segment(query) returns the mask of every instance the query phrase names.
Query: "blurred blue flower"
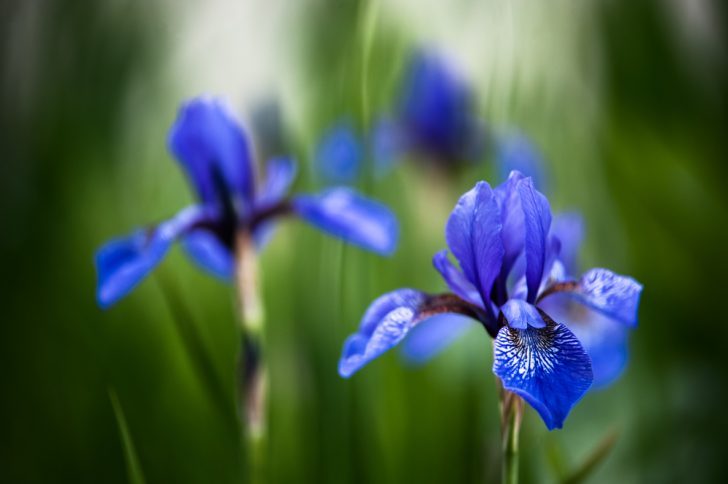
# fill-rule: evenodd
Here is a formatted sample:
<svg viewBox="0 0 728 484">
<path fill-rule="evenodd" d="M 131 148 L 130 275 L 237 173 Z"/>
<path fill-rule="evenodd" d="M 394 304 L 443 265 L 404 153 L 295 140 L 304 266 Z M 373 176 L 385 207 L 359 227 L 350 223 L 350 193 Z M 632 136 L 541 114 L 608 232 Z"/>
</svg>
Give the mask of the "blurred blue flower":
<svg viewBox="0 0 728 484">
<path fill-rule="evenodd" d="M 540 415 L 549 429 L 561 428 L 569 411 L 593 383 L 592 361 L 575 334 L 561 321 L 557 322 L 544 308 L 545 299 L 560 295 L 567 296 L 626 327 L 634 327 L 637 322 L 637 310 L 642 286 L 631 278 L 613 273 L 605 269 L 592 269 L 577 279 L 567 277 L 560 257 L 562 243 L 556 233 L 550 233 L 551 213 L 547 199 L 533 187 L 533 180 L 514 171 L 503 184 L 493 189 L 485 182 L 480 182 L 460 199 L 449 218 L 446 228 L 447 245 L 459 263 L 459 269 L 451 263 L 446 251 L 438 252 L 432 261 L 453 293 L 433 295 L 412 289 L 399 289 L 386 294 L 374 301 L 363 317 L 358 332 L 347 339 L 339 365 L 340 375 L 349 377 L 369 362 L 402 341 L 414 327 L 435 322 L 433 338 L 424 331 L 418 335 L 416 344 L 409 344 L 408 353 L 430 357 L 454 338 L 444 335 L 462 330 L 462 316 L 479 321 L 495 340 L 493 370 L 505 388 L 523 397 Z M 437 317 L 444 314 L 458 316 L 458 321 Z M 574 241 L 570 239 L 563 242 L 566 247 Z"/>
<path fill-rule="evenodd" d="M 267 162 L 265 178 L 261 183 L 256 180 L 254 166 L 246 133 L 222 101 L 214 98 L 201 97 L 193 99 L 182 106 L 169 135 L 169 147 L 184 169 L 199 198 L 198 203 L 184 209 L 174 217 L 155 226 L 138 230 L 130 236 L 111 241 L 99 249 L 96 255 L 96 265 L 98 276 L 97 299 L 100 306 L 108 307 L 130 292 L 162 259 L 172 244 L 179 240 L 190 257 L 205 270 L 218 277 L 229 279 L 234 271 L 234 242 L 237 232 L 249 230 L 260 247 L 268 236 L 275 221 L 282 215 L 296 215 L 321 230 L 365 249 L 381 254 L 391 254 L 396 246 L 398 231 L 397 219 L 384 205 L 366 198 L 347 188 L 333 188 L 316 195 L 286 196 L 296 174 L 296 165 L 290 158 L 274 158 Z"/>
<path fill-rule="evenodd" d="M 535 187 L 543 191 L 547 190 L 548 182 L 544 170 L 544 161 L 537 149 L 525 134 L 518 131 L 509 131 L 498 136 L 496 142 L 496 164 L 500 175 L 500 179 L 505 180 L 512 171 L 516 171 L 528 174 L 533 180 Z"/>
<path fill-rule="evenodd" d="M 314 159 L 320 175 L 329 183 L 340 183 L 349 184 L 354 183 L 361 174 L 362 168 L 363 148 L 350 123 L 345 121 L 340 121 L 324 134 L 316 149 Z"/>
<path fill-rule="evenodd" d="M 474 113 L 473 94 L 469 86 L 443 59 L 432 53 L 421 51 L 414 55 L 407 70 L 398 105 L 393 116 L 383 118 L 374 128 L 372 140 L 376 163 L 381 166 L 388 166 L 406 153 L 413 151 L 445 166 L 478 160 L 484 152 L 485 132 L 483 124 Z"/>
</svg>

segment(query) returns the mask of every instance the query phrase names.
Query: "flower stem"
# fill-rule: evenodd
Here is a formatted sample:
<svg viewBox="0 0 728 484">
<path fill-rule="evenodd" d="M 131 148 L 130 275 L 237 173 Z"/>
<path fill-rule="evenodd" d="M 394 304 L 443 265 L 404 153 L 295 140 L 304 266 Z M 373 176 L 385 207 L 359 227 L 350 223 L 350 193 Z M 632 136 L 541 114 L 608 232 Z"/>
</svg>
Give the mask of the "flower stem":
<svg viewBox="0 0 728 484">
<path fill-rule="evenodd" d="M 239 411 L 242 428 L 248 450 L 249 461 L 247 466 L 251 469 L 250 482 L 263 482 L 264 460 L 263 450 L 265 445 L 267 408 L 267 367 L 263 356 L 265 320 L 259 289 L 260 282 L 254 243 L 249 230 L 242 230 L 237 233 L 235 246 L 236 262 L 236 282 L 240 320 L 241 349 L 238 368 L 238 385 Z"/>
<path fill-rule="evenodd" d="M 516 484 L 518 481 L 518 455 L 519 434 L 523 411 L 523 400 L 517 395 L 507 390 L 503 389 L 501 393 L 501 418 L 502 440 L 502 482 L 505 484 Z"/>
</svg>

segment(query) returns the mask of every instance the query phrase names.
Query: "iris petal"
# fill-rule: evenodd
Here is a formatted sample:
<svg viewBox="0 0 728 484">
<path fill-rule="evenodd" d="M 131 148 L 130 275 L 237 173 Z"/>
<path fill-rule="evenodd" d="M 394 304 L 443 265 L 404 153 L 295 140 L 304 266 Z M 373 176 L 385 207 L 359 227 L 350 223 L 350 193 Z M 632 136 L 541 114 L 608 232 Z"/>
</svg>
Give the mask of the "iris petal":
<svg viewBox="0 0 728 484">
<path fill-rule="evenodd" d="M 216 235 L 209 231 L 204 229 L 198 229 L 192 231 L 182 239 L 182 245 L 190 258 L 202 268 L 215 276 L 224 280 L 229 280 L 233 277 L 234 271 L 234 258 L 230 249 L 222 243 Z"/>
<path fill-rule="evenodd" d="M 113 240 L 104 245 L 97 251 L 95 259 L 98 279 L 97 288 L 97 302 L 103 309 L 112 305 L 131 291 L 162 259 L 173 242 L 181 235 L 188 231 L 196 225 L 208 220 L 210 215 L 198 206 L 191 206 L 181 211 L 173 218 L 162 223 L 151 229 L 141 229 L 126 237 Z"/>
<path fill-rule="evenodd" d="M 504 250 L 501 238 L 501 214 L 493 192 L 487 182 L 479 182 L 474 188 L 461 197 L 448 220 L 446 228 L 446 239 L 450 249 L 458 260 L 465 276 L 478 290 L 484 303 L 490 301 L 490 291 L 494 281 L 500 272 Z"/>
<path fill-rule="evenodd" d="M 585 273 L 579 280 L 576 289 L 572 293 L 579 301 L 592 308 L 620 321 L 632 328 L 637 325 L 637 316 L 639 301 L 643 286 L 632 278 L 614 273 L 606 269 L 596 268 Z"/>
<path fill-rule="evenodd" d="M 471 128 L 472 116 L 472 94 L 463 80 L 438 56 L 422 52 L 413 58 L 408 70 L 400 110 L 400 117 L 412 140 L 421 150 L 440 158 L 458 160 L 466 156 L 468 149 L 472 144 L 467 136 L 476 130 Z"/>
<path fill-rule="evenodd" d="M 365 365 L 402 341 L 411 328 L 416 324 L 420 308 L 426 299 L 426 294 L 412 289 L 400 289 L 381 296 L 371 304 L 361 321 L 359 331 L 346 340 L 339 364 L 339 372 L 342 377 L 348 378 Z"/>
<path fill-rule="evenodd" d="M 432 296 L 413 289 L 399 289 L 381 296 L 371 304 L 361 321 L 359 330 L 345 342 L 339 365 L 339 373 L 344 377 L 349 377 L 365 365 L 402 341 L 414 327 L 433 318 L 448 317 L 439 321 L 445 325 L 436 327 L 438 339 L 452 341 L 461 331 L 461 320 L 456 320 L 452 317 L 457 315 L 478 320 L 479 310 L 471 305 L 450 294 Z M 432 344 L 426 334 L 410 348 L 414 357 L 424 358 L 432 355 L 444 346 L 440 344 Z M 436 341 L 442 343 L 448 341 Z"/>
<path fill-rule="evenodd" d="M 547 327 L 540 329 L 533 328 L 516 329 L 505 326 L 499 332 L 494 345 L 494 358 L 493 371 L 502 381 L 504 388 L 521 396 L 540 414 L 548 429 L 561 428 L 571 408 L 584 394 L 592 383 L 593 375 L 590 360 L 577 338 L 565 326 L 547 319 Z"/>
<path fill-rule="evenodd" d="M 473 319 L 462 315 L 445 313 L 424 320 L 412 329 L 403 343 L 403 355 L 408 362 L 416 364 L 422 364 L 434 357 L 463 335 L 469 329 L 474 327 L 475 323 Z"/>
<path fill-rule="evenodd" d="M 350 243 L 383 255 L 389 255 L 393 253 L 396 247 L 398 236 L 398 224 L 395 216 L 387 207 L 380 203 L 367 198 L 350 189 L 344 188 L 334 188 L 317 195 L 301 195 L 294 198 L 292 204 L 294 212 L 309 223 L 323 231 Z"/>
<path fill-rule="evenodd" d="M 546 198 L 533 187 L 533 182 L 529 177 L 519 183 L 518 190 L 524 215 L 525 239 L 524 249 L 526 260 L 526 279 L 528 290 L 527 300 L 532 303 L 536 300 L 546 264 L 546 243 L 551 221 L 551 213 L 549 204 Z"/>
<path fill-rule="evenodd" d="M 276 157 L 268 161 L 266 165 L 266 177 L 261 189 L 256 198 L 256 206 L 258 210 L 263 210 L 272 206 L 281 201 L 287 194 L 297 174 L 297 166 L 294 160 L 288 157 Z"/>
<path fill-rule="evenodd" d="M 504 285 L 507 277 L 516 260 L 523 250 L 524 244 L 524 215 L 521 205 L 520 195 L 517 189 L 519 183 L 524 177 L 520 172 L 512 171 L 506 181 L 493 190 L 501 212 L 502 226 L 501 232 L 504 248 L 503 264 L 501 272 L 501 278 Z"/>
<path fill-rule="evenodd" d="M 500 308 L 503 314 L 511 328 L 520 329 L 526 329 L 530 326 L 536 328 L 544 328 L 546 325 L 536 307 L 521 299 L 510 299 Z"/>
<path fill-rule="evenodd" d="M 226 104 L 219 99 L 210 97 L 198 97 L 187 102 L 180 109 L 176 120 L 169 133 L 169 148 L 184 167 L 201 200 L 207 203 L 223 203 L 220 198 L 231 195 L 247 206 L 252 199 L 254 177 L 247 139 L 241 125 L 237 122 Z M 226 192 L 221 194 L 221 188 Z M 219 187 L 222 182 L 224 187 Z"/>
<path fill-rule="evenodd" d="M 455 267 L 450 261 L 446 249 L 437 253 L 433 257 L 433 265 L 445 280 L 449 288 L 460 297 L 473 304 L 483 307 L 485 307 L 478 291 L 472 283 L 466 279 L 462 272 Z"/>
</svg>

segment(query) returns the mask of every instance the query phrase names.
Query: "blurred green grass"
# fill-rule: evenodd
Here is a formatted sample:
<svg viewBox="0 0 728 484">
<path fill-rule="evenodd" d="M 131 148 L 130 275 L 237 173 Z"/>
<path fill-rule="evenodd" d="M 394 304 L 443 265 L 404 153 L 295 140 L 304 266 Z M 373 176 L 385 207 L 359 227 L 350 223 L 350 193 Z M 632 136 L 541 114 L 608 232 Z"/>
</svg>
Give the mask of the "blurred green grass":
<svg viewBox="0 0 728 484">
<path fill-rule="evenodd" d="M 187 351 L 163 289 L 170 285 L 183 302 L 232 404 L 237 341 L 232 289 L 200 272 L 175 249 L 156 274 L 110 312 L 95 307 L 92 252 L 107 238 L 168 216 L 193 199 L 181 172 L 163 147 L 179 98 L 163 68 L 176 37 L 165 29 L 168 4 L 51 2 L 31 5 L 13 2 L 1 6 L 4 44 L 1 131 L 4 145 L 2 191 L 3 312 L 0 357 L 2 373 L 0 480 L 12 482 L 123 482 L 129 480 L 121 434 L 108 392 L 115 391 L 146 482 L 240 482 L 245 474 L 237 421 L 210 390 L 210 380 Z M 512 73 L 513 85 L 474 72 L 482 114 L 496 126 L 521 126 L 542 148 L 552 174 L 551 199 L 556 209 L 579 208 L 588 220 L 585 262 L 629 273 L 645 284 L 640 327 L 633 335 L 629 369 L 615 387 L 587 396 L 574 410 L 564 431 L 548 433 L 532 411 L 527 414 L 522 437 L 524 482 L 554 482 L 547 454 L 557 452 L 573 467 L 610 431 L 619 430 L 616 448 L 594 475 L 593 482 L 711 482 L 721 473 L 725 360 L 721 353 L 727 330 L 721 308 L 728 240 L 725 152 L 725 63 L 701 66 L 686 58 L 661 2 L 590 2 L 577 10 L 581 25 L 563 34 L 569 43 L 562 59 L 546 62 Z M 424 368 L 406 367 L 394 351 L 349 381 L 338 378 L 336 367 L 341 345 L 373 297 L 393 288 L 411 286 L 436 291 L 444 288 L 429 258 L 444 246 L 443 225 L 459 194 L 483 177 L 495 183 L 492 164 L 470 168 L 446 179 L 409 162 L 382 180 L 366 179 L 360 188 L 390 205 L 400 218 L 403 236 L 396 256 L 385 260 L 336 242 L 295 221 L 283 225 L 261 257 L 269 329 L 267 353 L 271 362 L 271 419 L 267 469 L 271 482 L 490 482 L 498 479 L 499 432 L 495 381 L 490 371 L 490 340 L 476 329 Z M 296 189 L 317 189 L 309 159 L 316 137 L 337 117 L 349 114 L 362 130 L 393 97 L 402 54 L 421 39 L 406 29 L 407 21 L 380 12 L 371 51 L 369 85 L 371 114 L 362 110 L 360 5 L 356 2 L 311 2 L 293 35 L 298 85 L 293 150 L 305 167 Z M 521 50 L 539 58 L 539 35 L 522 28 Z M 452 15 L 462 15 L 474 4 L 458 1 Z M 570 12 L 569 2 L 560 2 L 556 13 Z"/>
</svg>

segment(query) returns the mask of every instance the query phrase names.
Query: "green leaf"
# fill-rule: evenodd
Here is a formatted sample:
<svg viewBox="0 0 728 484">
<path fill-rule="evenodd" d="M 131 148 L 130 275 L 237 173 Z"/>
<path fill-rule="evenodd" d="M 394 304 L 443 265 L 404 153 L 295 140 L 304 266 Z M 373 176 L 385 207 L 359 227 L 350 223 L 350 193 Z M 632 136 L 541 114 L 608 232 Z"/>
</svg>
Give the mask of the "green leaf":
<svg viewBox="0 0 728 484">
<path fill-rule="evenodd" d="M 128 425 L 120 402 L 115 390 L 110 386 L 107 391 L 116 419 L 120 434 L 121 441 L 127 467 L 129 482 L 135 484 L 144 484 L 145 480 L 143 474 Z"/>
</svg>

